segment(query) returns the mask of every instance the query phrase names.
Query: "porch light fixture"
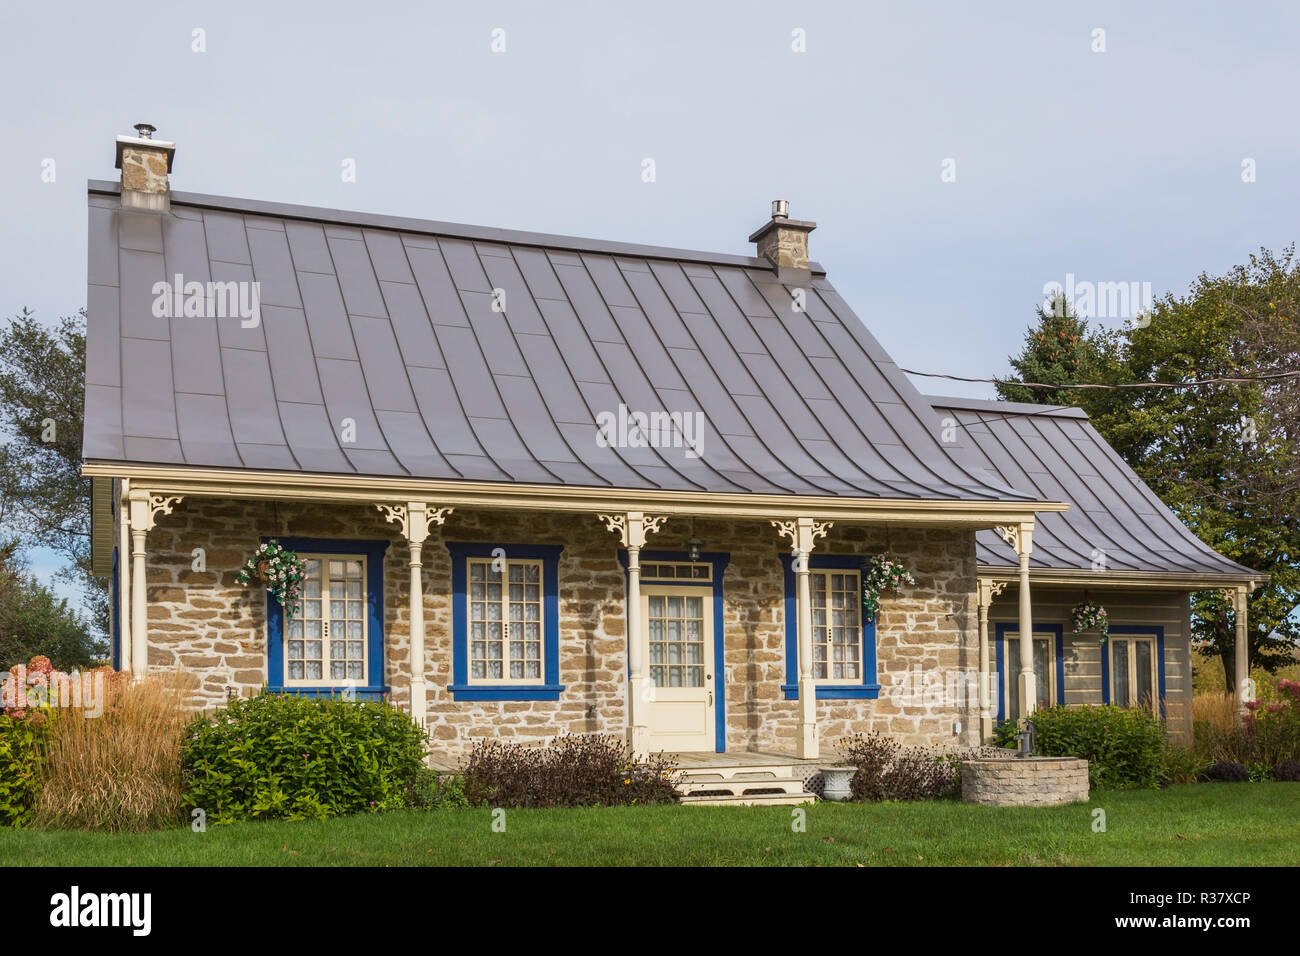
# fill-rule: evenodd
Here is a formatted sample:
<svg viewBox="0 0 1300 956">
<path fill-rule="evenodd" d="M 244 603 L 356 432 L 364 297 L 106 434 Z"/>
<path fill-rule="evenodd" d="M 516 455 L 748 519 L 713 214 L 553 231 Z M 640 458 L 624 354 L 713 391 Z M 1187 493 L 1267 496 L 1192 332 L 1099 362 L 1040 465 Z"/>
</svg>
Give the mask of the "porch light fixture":
<svg viewBox="0 0 1300 956">
<path fill-rule="evenodd" d="M 692 536 L 688 541 L 688 557 L 691 562 L 699 562 L 701 555 L 701 550 L 703 543 L 701 540 L 694 536 L 694 518 L 692 518 L 691 527 Z"/>
</svg>

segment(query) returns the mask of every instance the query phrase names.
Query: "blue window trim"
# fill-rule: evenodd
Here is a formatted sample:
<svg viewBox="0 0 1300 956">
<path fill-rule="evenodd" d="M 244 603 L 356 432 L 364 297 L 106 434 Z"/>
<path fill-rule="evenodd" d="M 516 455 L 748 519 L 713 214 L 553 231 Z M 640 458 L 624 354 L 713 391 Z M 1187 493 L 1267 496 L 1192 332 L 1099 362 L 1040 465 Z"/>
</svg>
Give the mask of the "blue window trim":
<svg viewBox="0 0 1300 956">
<path fill-rule="evenodd" d="M 565 687 L 559 683 L 558 563 L 564 546 L 516 544 L 445 542 L 452 558 L 453 638 L 453 683 L 448 687 L 456 701 L 556 701 Z M 508 559 L 541 560 L 543 564 L 543 608 L 542 617 L 543 683 L 534 685 L 500 685 L 470 684 L 468 678 L 469 647 L 468 642 L 467 558 L 493 558 L 495 549 L 502 549 Z"/>
<path fill-rule="evenodd" d="M 815 697 L 819 700 L 856 699 L 878 699 L 880 686 L 878 681 L 875 620 L 867 621 L 863 616 L 862 631 L 862 661 L 863 679 L 861 683 L 841 685 L 816 684 Z M 781 688 L 787 700 L 798 700 L 798 663 L 796 575 L 793 566 L 793 555 L 783 554 L 781 558 L 784 574 L 785 597 L 784 601 L 786 681 Z M 854 570 L 860 573 L 864 557 L 859 555 L 812 554 L 809 559 L 809 570 Z"/>
<path fill-rule="evenodd" d="M 1158 694 L 1161 719 L 1166 718 L 1166 685 L 1165 638 L 1164 627 L 1157 625 L 1111 625 L 1108 630 L 1110 635 L 1154 636 L 1156 645 Z M 1111 704 L 1110 678 L 1111 652 L 1109 642 L 1107 642 L 1102 653 L 1102 696 L 1103 704 Z"/>
<path fill-rule="evenodd" d="M 1019 623 L 997 623 L 995 631 L 996 661 L 998 680 L 998 701 L 997 724 L 1006 720 L 1006 658 L 1005 647 L 1007 634 L 1012 633 L 1019 635 Z M 1058 705 L 1066 703 L 1065 692 L 1063 643 L 1063 624 L 1043 624 L 1035 623 L 1032 627 L 1034 633 L 1048 633 L 1054 636 L 1055 675 L 1056 679 L 1056 699 Z"/>
<path fill-rule="evenodd" d="M 687 579 L 644 582 L 643 587 L 647 584 L 670 584 L 674 586 L 694 586 L 712 589 L 714 620 L 713 630 L 714 646 L 714 660 L 713 689 L 715 705 L 715 751 L 723 754 L 726 750 L 726 724 L 724 683 L 723 676 L 725 672 L 724 609 L 724 596 L 723 585 L 724 573 L 730 562 L 730 552 L 701 552 L 698 562 L 692 562 L 686 551 L 642 550 L 639 559 L 644 562 L 676 562 L 707 563 L 712 565 L 712 581 L 703 581 Z M 625 572 L 625 587 L 628 556 L 625 548 L 618 551 L 618 559 Z"/>
<path fill-rule="evenodd" d="M 290 537 L 276 538 L 282 546 L 295 552 L 329 554 L 361 554 L 367 558 L 368 650 L 368 666 L 367 685 L 358 687 L 325 685 L 308 687 L 284 685 L 284 613 L 279 603 L 267 592 L 268 674 L 268 692 L 312 697 L 354 695 L 359 699 L 372 699 L 388 693 L 390 689 L 384 682 L 384 634 L 383 613 L 384 591 L 384 555 L 389 545 L 389 541 Z M 272 539 L 264 535 L 260 540 L 264 543 Z"/>
<path fill-rule="evenodd" d="M 111 600 L 113 611 L 111 618 L 111 657 L 114 670 L 120 670 L 122 658 L 120 616 L 123 612 L 121 605 L 120 598 L 119 548 L 115 545 L 112 552 Z"/>
</svg>

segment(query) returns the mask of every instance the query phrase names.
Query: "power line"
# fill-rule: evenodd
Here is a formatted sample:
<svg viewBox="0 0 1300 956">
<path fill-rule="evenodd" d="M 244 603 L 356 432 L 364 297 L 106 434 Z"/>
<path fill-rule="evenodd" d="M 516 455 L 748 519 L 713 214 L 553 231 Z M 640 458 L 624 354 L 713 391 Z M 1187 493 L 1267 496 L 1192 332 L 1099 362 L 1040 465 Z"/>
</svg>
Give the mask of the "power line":
<svg viewBox="0 0 1300 956">
<path fill-rule="evenodd" d="M 996 384 L 1051 389 L 1096 389 L 1109 390 L 1143 388 L 1191 388 L 1214 384 L 1246 384 L 1268 382 L 1300 377 L 1300 370 L 1272 373 L 1259 376 L 1227 377 L 1214 377 L 1183 382 L 1142 382 L 1111 384 L 1089 383 L 1067 384 L 1054 384 L 1003 379 L 956 376 L 951 374 L 923 372 L 907 369 L 899 369 L 906 374 L 964 382 Z"/>
</svg>

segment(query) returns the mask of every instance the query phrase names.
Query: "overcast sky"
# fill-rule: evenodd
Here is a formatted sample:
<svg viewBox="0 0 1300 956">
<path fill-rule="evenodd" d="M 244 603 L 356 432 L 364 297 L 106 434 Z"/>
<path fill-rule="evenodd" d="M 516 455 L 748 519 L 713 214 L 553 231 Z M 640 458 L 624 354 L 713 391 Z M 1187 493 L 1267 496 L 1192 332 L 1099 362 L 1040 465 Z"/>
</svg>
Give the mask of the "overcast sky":
<svg viewBox="0 0 1300 956">
<path fill-rule="evenodd" d="M 1293 106 L 1300 59 L 1300 5 L 1269 3 L 763 3 L 757 2 L 529 3 L 114 3 L 6 5 L 0 16 L 0 59 L 5 65 L 0 183 L 6 228 L 0 231 L 0 314 L 29 306 L 47 321 L 86 302 L 86 180 L 115 179 L 113 138 L 145 120 L 178 145 L 171 184 L 181 190 L 733 253 L 751 253 L 747 235 L 767 219 L 771 199 L 789 199 L 792 217 L 817 221 L 810 253 L 902 367 L 978 377 L 1005 372 L 1048 282 L 1149 283 L 1154 295 L 1184 291 L 1199 272 L 1222 272 L 1262 246 L 1281 248 L 1300 233 L 1300 128 Z M 916 380 L 923 391 L 989 396 L 988 386 Z M 355 162 L 355 182 L 343 181 L 346 160 Z"/>
</svg>

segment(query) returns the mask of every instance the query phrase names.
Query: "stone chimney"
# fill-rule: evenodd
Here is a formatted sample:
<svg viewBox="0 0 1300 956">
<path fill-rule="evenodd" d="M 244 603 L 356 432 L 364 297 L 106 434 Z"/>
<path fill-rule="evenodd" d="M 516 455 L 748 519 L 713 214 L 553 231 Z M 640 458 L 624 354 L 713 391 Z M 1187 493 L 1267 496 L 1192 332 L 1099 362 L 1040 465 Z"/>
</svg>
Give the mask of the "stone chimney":
<svg viewBox="0 0 1300 956">
<path fill-rule="evenodd" d="M 165 212 L 170 208 L 170 192 L 168 175 L 172 168 L 175 149 L 175 143 L 152 139 L 155 128 L 149 124 L 136 124 L 137 136 L 117 136 L 115 169 L 121 169 L 121 202 L 124 207 Z"/>
<path fill-rule="evenodd" d="M 815 222 L 788 219 L 789 205 L 786 200 L 775 200 L 772 204 L 771 220 L 751 235 L 749 241 L 756 243 L 758 255 L 766 258 L 780 269 L 794 269 L 805 270 L 809 269 L 808 234 L 817 227 Z"/>
</svg>

